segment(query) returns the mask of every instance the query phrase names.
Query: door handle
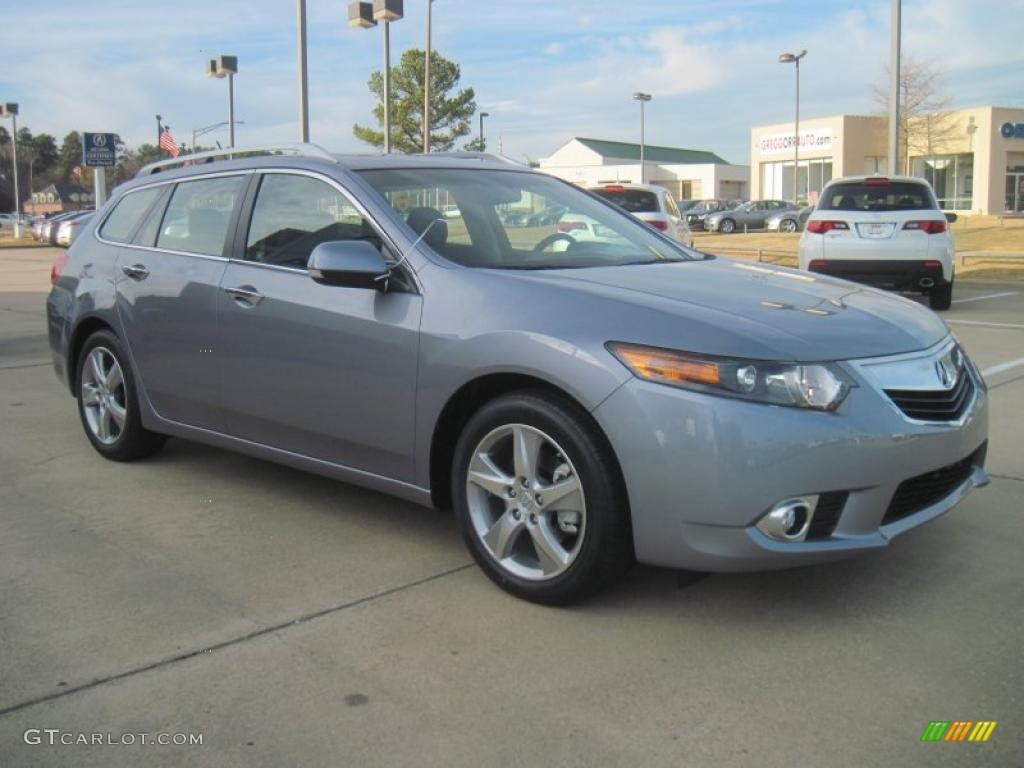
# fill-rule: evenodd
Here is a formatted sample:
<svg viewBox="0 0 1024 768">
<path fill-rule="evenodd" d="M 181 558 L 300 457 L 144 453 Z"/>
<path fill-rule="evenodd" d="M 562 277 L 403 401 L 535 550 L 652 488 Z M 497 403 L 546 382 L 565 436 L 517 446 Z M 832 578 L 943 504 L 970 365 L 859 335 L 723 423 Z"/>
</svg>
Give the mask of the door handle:
<svg viewBox="0 0 1024 768">
<path fill-rule="evenodd" d="M 143 264 L 135 264 L 130 266 L 123 266 L 122 271 L 126 276 L 139 281 L 143 280 L 149 275 L 149 271 Z"/>
<path fill-rule="evenodd" d="M 238 302 L 250 306 L 256 306 L 261 302 L 264 296 L 250 286 L 239 286 L 231 288 L 225 288 L 225 292 Z"/>
</svg>

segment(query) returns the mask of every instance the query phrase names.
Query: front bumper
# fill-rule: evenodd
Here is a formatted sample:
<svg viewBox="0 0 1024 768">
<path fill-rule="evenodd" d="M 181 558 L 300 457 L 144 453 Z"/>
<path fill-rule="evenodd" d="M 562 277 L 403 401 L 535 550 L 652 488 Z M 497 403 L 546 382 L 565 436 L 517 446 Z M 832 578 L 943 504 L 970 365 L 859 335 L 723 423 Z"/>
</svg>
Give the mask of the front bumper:
<svg viewBox="0 0 1024 768">
<path fill-rule="evenodd" d="M 887 396 L 847 367 L 860 383 L 834 413 L 773 406 L 697 393 L 634 379 L 627 382 L 593 412 L 616 450 L 629 495 L 637 560 L 650 564 L 701 571 L 740 571 L 773 569 L 823 562 L 886 546 L 892 538 L 948 511 L 973 489 L 988 482 L 983 467 L 987 431 L 987 396 L 983 384 L 977 381 L 972 401 L 956 424 L 926 424 L 907 420 Z M 789 542 L 769 538 L 754 526 L 775 504 L 794 497 L 839 492 L 849 492 L 833 531 L 820 539 Z M 962 462 L 972 456 L 962 480 L 943 496 L 905 516 L 882 522 L 902 482 Z"/>
</svg>

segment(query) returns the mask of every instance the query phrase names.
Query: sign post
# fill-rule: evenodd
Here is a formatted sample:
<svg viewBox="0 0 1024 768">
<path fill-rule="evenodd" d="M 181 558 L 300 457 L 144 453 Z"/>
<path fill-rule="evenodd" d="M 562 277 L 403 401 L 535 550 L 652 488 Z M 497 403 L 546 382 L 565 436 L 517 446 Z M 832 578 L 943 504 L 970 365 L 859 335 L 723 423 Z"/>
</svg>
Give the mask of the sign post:
<svg viewBox="0 0 1024 768">
<path fill-rule="evenodd" d="M 95 206 L 97 211 L 106 202 L 106 190 L 105 167 L 115 167 L 116 161 L 116 145 L 117 135 L 112 133 L 83 133 L 83 162 L 85 166 L 94 168 L 94 184 Z"/>
</svg>

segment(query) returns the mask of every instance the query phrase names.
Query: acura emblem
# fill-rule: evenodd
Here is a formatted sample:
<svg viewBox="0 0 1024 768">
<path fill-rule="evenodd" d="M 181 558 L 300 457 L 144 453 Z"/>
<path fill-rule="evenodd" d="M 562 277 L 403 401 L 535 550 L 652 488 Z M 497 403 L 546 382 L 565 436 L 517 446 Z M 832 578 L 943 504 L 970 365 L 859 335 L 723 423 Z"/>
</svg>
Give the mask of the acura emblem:
<svg viewBox="0 0 1024 768">
<path fill-rule="evenodd" d="M 935 361 L 935 370 L 940 383 L 945 390 L 951 388 L 955 381 L 956 377 L 956 369 L 950 355 L 946 355 Z"/>
</svg>

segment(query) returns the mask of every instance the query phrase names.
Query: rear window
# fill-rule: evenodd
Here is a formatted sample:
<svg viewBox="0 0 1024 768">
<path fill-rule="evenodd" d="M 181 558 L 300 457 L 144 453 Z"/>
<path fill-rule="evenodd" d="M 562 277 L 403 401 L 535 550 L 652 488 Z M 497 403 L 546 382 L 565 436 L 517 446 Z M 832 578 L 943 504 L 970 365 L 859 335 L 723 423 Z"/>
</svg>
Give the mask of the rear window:
<svg viewBox="0 0 1024 768">
<path fill-rule="evenodd" d="M 139 222 L 161 191 L 158 186 L 128 193 L 117 203 L 114 209 L 104 222 L 100 231 L 102 237 L 112 242 L 127 243 Z"/>
<path fill-rule="evenodd" d="M 632 189 L 598 188 L 591 191 L 604 199 L 616 204 L 630 213 L 653 212 L 659 212 L 657 195 L 651 191 Z"/>
<path fill-rule="evenodd" d="M 855 211 L 868 211 L 937 210 L 938 206 L 928 185 L 911 182 L 852 182 L 831 185 L 825 190 L 817 207 L 820 210 Z"/>
</svg>

